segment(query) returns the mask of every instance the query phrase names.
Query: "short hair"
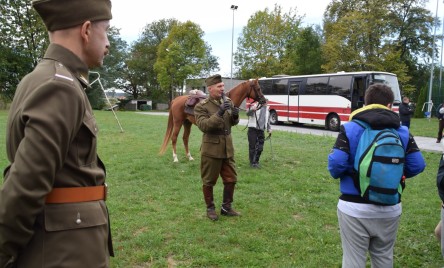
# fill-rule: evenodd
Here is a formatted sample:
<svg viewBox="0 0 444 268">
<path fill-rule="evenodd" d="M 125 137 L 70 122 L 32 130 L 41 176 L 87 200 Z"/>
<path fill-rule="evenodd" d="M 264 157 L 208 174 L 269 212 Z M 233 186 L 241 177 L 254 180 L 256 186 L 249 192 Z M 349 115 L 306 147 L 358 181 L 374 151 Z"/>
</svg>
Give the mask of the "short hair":
<svg viewBox="0 0 444 268">
<path fill-rule="evenodd" d="M 376 104 L 380 104 L 386 106 L 394 102 L 394 95 L 392 89 L 388 86 L 384 84 L 379 83 L 375 83 L 368 87 L 365 93 L 364 99 L 365 105 Z"/>
</svg>

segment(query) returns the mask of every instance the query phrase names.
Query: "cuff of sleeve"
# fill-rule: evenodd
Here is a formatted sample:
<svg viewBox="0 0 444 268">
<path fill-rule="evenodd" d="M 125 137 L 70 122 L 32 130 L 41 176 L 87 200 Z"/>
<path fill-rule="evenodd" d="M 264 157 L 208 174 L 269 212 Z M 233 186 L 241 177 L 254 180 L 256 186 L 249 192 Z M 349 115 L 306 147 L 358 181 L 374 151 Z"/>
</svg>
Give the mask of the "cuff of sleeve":
<svg viewBox="0 0 444 268">
<path fill-rule="evenodd" d="M 12 268 L 15 260 L 13 256 L 4 255 L 3 253 L 0 253 L 0 268 Z"/>
</svg>

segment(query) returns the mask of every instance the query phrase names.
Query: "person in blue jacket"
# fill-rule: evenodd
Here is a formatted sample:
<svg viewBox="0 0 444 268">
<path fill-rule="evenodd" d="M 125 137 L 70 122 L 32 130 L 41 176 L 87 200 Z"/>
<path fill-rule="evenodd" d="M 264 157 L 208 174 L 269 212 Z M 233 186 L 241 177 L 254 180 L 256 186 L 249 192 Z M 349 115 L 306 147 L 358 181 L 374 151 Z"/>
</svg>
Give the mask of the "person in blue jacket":
<svg viewBox="0 0 444 268">
<path fill-rule="evenodd" d="M 364 99 L 365 106 L 355 111 L 350 115 L 350 122 L 341 125 L 339 134 L 331 152 L 328 157 L 328 169 L 332 177 L 340 180 L 340 194 L 337 210 L 343 252 L 342 267 L 366 267 L 367 251 L 370 255 L 372 267 L 393 267 L 393 251 L 402 208 L 401 203 L 394 205 L 378 205 L 367 202 L 361 197 L 360 192 L 355 186 L 352 176 L 356 149 L 364 128 L 351 119 L 358 119 L 367 123 L 374 129 L 394 128 L 398 132 L 405 150 L 404 177 L 409 178 L 415 176 L 422 172 L 426 165 L 423 157 L 413 137 L 409 132 L 408 128 L 400 125 L 399 115 L 391 110 L 394 99 L 394 94 L 389 86 L 381 84 L 373 84 L 366 91 Z"/>
</svg>

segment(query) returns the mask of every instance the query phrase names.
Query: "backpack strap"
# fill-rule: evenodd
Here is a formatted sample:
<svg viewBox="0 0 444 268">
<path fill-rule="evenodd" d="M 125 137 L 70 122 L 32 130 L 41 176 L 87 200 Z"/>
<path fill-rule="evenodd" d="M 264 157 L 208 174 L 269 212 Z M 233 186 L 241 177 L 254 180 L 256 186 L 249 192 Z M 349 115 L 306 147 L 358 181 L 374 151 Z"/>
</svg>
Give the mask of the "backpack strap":
<svg viewBox="0 0 444 268">
<path fill-rule="evenodd" d="M 354 167 L 352 167 L 352 172 L 351 170 L 350 175 L 353 181 L 355 188 L 359 191 L 357 192 L 361 193 L 360 186 L 359 174 L 357 170 L 356 171 Z M 365 129 L 371 129 L 371 126 L 367 123 L 361 120 L 357 119 L 353 119 L 350 121 L 354 122 L 364 129 L 365 132 Z M 362 198 L 360 195 L 359 194 L 359 198 Z M 359 137 L 358 141 L 358 143 L 360 139 Z M 361 199 L 363 200 L 365 199 Z"/>
<path fill-rule="evenodd" d="M 367 128 L 371 128 L 369 124 L 361 120 L 357 119 L 352 119 L 352 122 L 354 122 L 361 126 L 361 127 L 365 129 Z"/>
</svg>

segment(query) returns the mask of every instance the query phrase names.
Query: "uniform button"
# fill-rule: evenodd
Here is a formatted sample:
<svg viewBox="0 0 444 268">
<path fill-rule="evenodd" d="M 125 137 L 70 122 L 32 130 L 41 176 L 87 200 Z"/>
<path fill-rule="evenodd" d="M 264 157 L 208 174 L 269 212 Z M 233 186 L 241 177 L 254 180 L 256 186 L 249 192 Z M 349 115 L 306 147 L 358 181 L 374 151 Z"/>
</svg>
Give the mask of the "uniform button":
<svg viewBox="0 0 444 268">
<path fill-rule="evenodd" d="M 77 213 L 76 225 L 77 224 L 78 225 L 82 223 L 82 220 L 80 218 L 80 213 Z"/>
</svg>

